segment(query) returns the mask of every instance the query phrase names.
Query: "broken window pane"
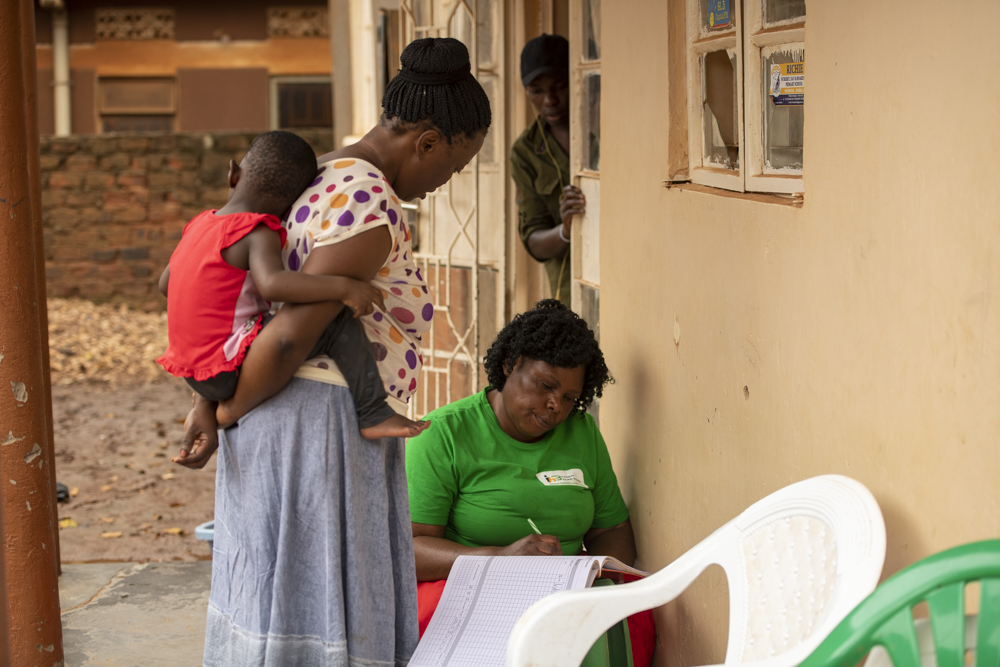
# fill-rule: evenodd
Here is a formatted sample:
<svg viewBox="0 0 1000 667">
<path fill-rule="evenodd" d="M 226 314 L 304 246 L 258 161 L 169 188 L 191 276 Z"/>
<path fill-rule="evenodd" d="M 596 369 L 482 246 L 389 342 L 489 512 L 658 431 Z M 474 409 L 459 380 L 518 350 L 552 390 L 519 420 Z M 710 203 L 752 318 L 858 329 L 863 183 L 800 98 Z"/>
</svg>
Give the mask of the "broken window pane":
<svg viewBox="0 0 1000 667">
<path fill-rule="evenodd" d="M 703 95 L 704 166 L 719 167 L 738 170 L 740 159 L 736 82 L 736 55 L 725 50 L 720 50 L 705 54 L 702 58 L 703 82 Z"/>
<path fill-rule="evenodd" d="M 763 56 L 763 91 L 764 169 L 784 169 L 801 170 L 803 165 L 804 107 L 804 48 L 779 47 L 778 51 Z"/>
<path fill-rule="evenodd" d="M 601 22 L 600 23 L 601 0 L 583 0 L 582 4 L 583 24 L 583 49 L 584 59 L 589 61 L 600 60 L 600 54 Z"/>
<path fill-rule="evenodd" d="M 799 18 L 804 20 L 806 12 L 805 0 L 766 0 L 764 7 L 764 22 L 767 24 Z"/>
<path fill-rule="evenodd" d="M 585 74 L 583 82 L 583 107 L 581 115 L 583 122 L 583 166 L 588 169 L 599 172 L 600 164 L 600 118 L 601 90 L 601 76 L 598 72 Z"/>
</svg>

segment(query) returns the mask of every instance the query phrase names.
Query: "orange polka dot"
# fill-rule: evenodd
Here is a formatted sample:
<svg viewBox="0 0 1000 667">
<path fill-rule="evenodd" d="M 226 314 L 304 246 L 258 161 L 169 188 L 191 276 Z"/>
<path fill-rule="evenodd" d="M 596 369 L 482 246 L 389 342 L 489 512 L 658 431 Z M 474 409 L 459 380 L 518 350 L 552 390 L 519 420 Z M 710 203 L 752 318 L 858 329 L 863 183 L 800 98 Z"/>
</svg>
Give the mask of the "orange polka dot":
<svg viewBox="0 0 1000 667">
<path fill-rule="evenodd" d="M 394 326 L 390 328 L 389 334 L 390 338 L 393 342 L 398 344 L 403 342 L 403 338 L 398 330 Z"/>
<path fill-rule="evenodd" d="M 412 292 L 414 296 L 418 298 L 422 295 L 420 290 L 416 288 L 412 288 Z"/>
<path fill-rule="evenodd" d="M 327 230 L 330 226 L 332 221 L 328 220 L 324 220 L 321 224 L 321 229 L 323 230 Z"/>
<path fill-rule="evenodd" d="M 391 198 L 394 203 L 398 205 L 399 204 L 399 200 L 393 195 L 391 195 Z"/>
<path fill-rule="evenodd" d="M 383 298 L 384 299 L 390 298 L 389 297 L 389 292 L 383 289 L 379 290 L 382 292 Z"/>
<path fill-rule="evenodd" d="M 340 169 L 349 167 L 354 165 L 357 162 L 354 160 L 341 160 L 334 163 L 333 166 L 334 169 Z"/>
<path fill-rule="evenodd" d="M 342 207 L 348 203 L 349 198 L 346 194 L 342 193 L 331 198 L 330 202 L 330 206 L 334 208 L 338 208 Z"/>
<path fill-rule="evenodd" d="M 378 273 L 379 276 L 384 277 L 388 276 L 391 271 L 388 267 L 386 267 L 379 270 Z"/>
</svg>

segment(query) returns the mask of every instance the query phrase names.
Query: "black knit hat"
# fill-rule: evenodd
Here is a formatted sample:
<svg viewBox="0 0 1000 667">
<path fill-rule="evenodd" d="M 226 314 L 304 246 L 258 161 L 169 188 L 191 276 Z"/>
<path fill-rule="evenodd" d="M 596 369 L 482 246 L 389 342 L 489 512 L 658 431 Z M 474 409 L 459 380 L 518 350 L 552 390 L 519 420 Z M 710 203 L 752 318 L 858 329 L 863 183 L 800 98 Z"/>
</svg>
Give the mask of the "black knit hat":
<svg viewBox="0 0 1000 667">
<path fill-rule="evenodd" d="M 544 74 L 552 74 L 558 78 L 568 79 L 569 57 L 569 43 L 564 37 L 557 35 L 542 34 L 528 42 L 522 50 L 520 67 L 522 83 L 526 87 L 538 77 Z"/>
</svg>

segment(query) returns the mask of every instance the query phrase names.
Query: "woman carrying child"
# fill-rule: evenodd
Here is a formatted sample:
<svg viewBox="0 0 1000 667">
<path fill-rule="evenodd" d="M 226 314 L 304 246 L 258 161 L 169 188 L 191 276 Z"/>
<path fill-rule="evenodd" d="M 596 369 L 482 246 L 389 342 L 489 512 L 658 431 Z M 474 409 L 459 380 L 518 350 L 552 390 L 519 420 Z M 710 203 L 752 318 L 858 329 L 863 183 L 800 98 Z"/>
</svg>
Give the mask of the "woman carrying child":
<svg viewBox="0 0 1000 667">
<path fill-rule="evenodd" d="M 188 434 L 200 434 L 194 443 L 183 446 L 179 463 L 201 468 L 215 449 L 215 419 L 222 428 L 217 475 L 212 588 L 207 619 L 205 666 L 361 664 L 374 667 L 406 664 L 418 640 L 415 573 L 402 438 L 364 439 L 360 434 L 353 400 L 333 360 L 324 355 L 307 360 L 322 333 L 344 307 L 340 301 L 286 304 L 258 334 L 241 365 L 235 394 L 212 411 L 212 403 L 198 397 L 188 421 Z M 284 223 L 287 236 L 282 256 L 286 268 L 309 275 L 350 277 L 381 289 L 386 308 L 361 317 L 390 403 L 405 404 L 416 387 L 421 364 L 420 336 L 430 329 L 433 307 L 423 277 L 413 261 L 410 237 L 399 201 L 425 197 L 468 164 L 481 148 L 491 120 L 488 98 L 470 71 L 468 50 L 455 39 L 425 39 L 412 42 L 401 55 L 402 68 L 385 92 L 381 122 L 359 142 L 319 158 L 320 171 L 292 207 Z"/>
</svg>

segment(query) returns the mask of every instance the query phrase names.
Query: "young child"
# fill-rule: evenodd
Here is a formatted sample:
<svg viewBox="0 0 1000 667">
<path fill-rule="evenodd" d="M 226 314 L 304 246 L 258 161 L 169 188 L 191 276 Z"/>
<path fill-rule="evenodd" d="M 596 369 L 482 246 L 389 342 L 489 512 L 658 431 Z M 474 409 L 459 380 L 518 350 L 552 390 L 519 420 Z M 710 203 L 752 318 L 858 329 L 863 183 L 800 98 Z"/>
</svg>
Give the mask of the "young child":
<svg viewBox="0 0 1000 667">
<path fill-rule="evenodd" d="M 170 373 L 183 379 L 206 400 L 217 402 L 231 397 L 236 390 L 239 368 L 252 341 L 269 318 L 270 302 L 306 303 L 333 300 L 342 301 L 346 306 L 321 336 L 308 358 L 324 354 L 332 358 L 345 378 L 355 402 L 361 434 L 366 438 L 411 437 L 423 431 L 430 423 L 413 421 L 397 414 L 386 402 L 386 394 L 367 338 L 357 317 L 372 313 L 375 305 L 384 310 L 383 293 L 372 285 L 348 277 L 313 275 L 285 270 L 280 256 L 286 235 L 279 218 L 313 180 L 317 170 L 315 154 L 305 141 L 291 132 L 265 132 L 254 141 L 239 165 L 230 160 L 228 201 L 221 209 L 203 212 L 191 220 L 160 279 L 160 290 L 168 299 L 168 350 L 156 361 Z"/>
</svg>

